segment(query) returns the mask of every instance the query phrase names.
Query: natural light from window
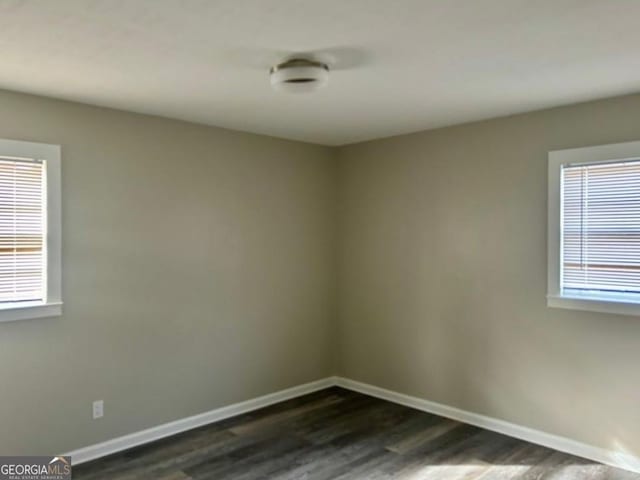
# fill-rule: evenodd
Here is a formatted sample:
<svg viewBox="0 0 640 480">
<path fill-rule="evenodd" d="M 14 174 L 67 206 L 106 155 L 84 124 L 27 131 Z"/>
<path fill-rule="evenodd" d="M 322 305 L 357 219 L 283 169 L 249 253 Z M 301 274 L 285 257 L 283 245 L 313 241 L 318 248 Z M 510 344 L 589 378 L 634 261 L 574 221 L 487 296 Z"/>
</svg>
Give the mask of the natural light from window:
<svg viewBox="0 0 640 480">
<path fill-rule="evenodd" d="M 31 301 L 43 301 L 45 297 L 46 247 L 46 207 L 44 166 L 43 161 L 0 158 L 0 303 Z"/>
<path fill-rule="evenodd" d="M 61 266 L 61 147 L 57 145 L 4 139 L 0 139 L 0 322 L 56 316 L 62 313 Z"/>
<path fill-rule="evenodd" d="M 625 296 L 630 301 L 640 301 L 640 160 L 565 166 L 562 171 L 562 294 L 594 297 Z"/>
</svg>

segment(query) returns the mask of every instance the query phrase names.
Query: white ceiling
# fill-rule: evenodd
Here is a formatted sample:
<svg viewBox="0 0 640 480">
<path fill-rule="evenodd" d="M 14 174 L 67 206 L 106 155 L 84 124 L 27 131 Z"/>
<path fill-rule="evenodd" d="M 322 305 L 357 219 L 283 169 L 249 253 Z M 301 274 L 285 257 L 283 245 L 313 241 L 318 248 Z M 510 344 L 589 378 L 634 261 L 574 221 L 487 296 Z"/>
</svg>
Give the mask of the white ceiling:
<svg viewBox="0 0 640 480">
<path fill-rule="evenodd" d="M 597 98 L 640 91 L 640 0 L 124 0 L 0 0 L 0 88 L 22 91 L 304 141 L 336 145 Z M 272 92 L 268 79 L 268 66 L 295 52 L 315 52 L 333 66 L 329 86 L 309 96 Z"/>
</svg>

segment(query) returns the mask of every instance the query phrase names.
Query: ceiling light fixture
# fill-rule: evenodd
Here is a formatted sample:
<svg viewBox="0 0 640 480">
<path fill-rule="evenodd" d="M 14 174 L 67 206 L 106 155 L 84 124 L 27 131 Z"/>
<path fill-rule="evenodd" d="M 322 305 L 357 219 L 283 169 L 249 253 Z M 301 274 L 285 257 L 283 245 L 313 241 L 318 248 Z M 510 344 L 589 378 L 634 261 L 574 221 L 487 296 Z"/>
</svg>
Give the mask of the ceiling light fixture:
<svg viewBox="0 0 640 480">
<path fill-rule="evenodd" d="M 301 58 L 293 58 L 274 66 L 270 70 L 270 78 L 272 87 L 278 91 L 282 91 L 298 93 L 314 91 L 324 86 L 328 83 L 329 71 L 328 65 L 320 62 Z"/>
</svg>

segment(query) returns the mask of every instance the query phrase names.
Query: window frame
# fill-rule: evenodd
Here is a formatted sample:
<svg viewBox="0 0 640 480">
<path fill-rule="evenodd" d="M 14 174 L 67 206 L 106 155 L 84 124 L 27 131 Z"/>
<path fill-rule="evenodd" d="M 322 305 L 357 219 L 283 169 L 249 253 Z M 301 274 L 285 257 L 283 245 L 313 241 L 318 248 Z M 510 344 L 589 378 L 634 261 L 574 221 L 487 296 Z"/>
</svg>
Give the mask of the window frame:
<svg viewBox="0 0 640 480">
<path fill-rule="evenodd" d="M 561 286 L 562 238 L 562 169 L 565 164 L 593 164 L 609 162 L 626 161 L 640 159 L 640 141 L 613 144 L 551 151 L 548 154 L 548 231 L 547 306 L 552 307 L 629 315 L 640 315 L 640 297 L 637 301 L 622 294 L 606 294 L 598 295 L 576 294 L 563 294 Z"/>
<path fill-rule="evenodd" d="M 0 322 L 58 316 L 62 314 L 61 251 L 61 149 L 59 145 L 4 139 L 0 139 L 0 156 L 43 160 L 46 165 L 46 198 L 47 224 L 46 247 L 47 257 L 46 274 L 46 298 L 42 301 L 7 303 L 0 303 Z"/>
</svg>

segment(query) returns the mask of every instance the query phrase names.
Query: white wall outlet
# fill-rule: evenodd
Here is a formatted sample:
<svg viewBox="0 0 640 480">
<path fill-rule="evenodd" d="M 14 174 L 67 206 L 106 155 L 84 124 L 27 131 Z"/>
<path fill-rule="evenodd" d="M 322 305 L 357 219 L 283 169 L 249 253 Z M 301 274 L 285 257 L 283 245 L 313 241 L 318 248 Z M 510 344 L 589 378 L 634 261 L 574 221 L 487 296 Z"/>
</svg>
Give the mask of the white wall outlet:
<svg viewBox="0 0 640 480">
<path fill-rule="evenodd" d="M 104 413 L 104 401 L 102 400 L 97 400 L 93 402 L 93 419 L 97 419 L 103 417 Z"/>
</svg>

